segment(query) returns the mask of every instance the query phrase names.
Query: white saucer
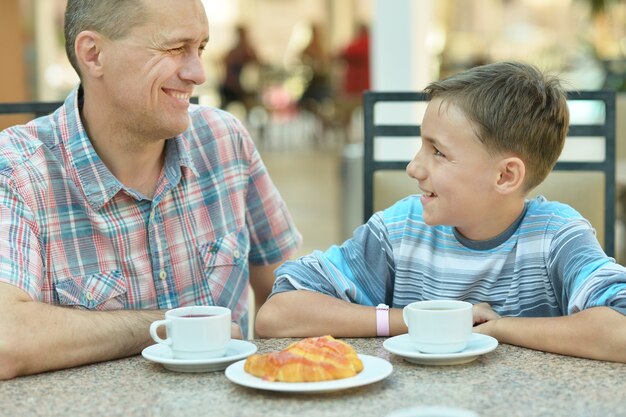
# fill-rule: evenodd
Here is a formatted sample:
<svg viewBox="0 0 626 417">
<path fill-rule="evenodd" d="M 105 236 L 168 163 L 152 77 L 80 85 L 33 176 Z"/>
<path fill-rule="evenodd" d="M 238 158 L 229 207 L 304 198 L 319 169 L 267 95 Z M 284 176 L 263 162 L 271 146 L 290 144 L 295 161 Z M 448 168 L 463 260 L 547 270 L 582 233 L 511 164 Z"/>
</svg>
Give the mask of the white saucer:
<svg viewBox="0 0 626 417">
<path fill-rule="evenodd" d="M 245 360 L 240 361 L 233 364 L 228 367 L 225 372 L 225 376 L 234 383 L 251 388 L 274 391 L 297 393 L 315 393 L 340 390 L 355 387 L 361 386 L 377 382 L 387 377 L 392 373 L 393 367 L 387 360 L 372 356 L 359 354 L 358 357 L 362 360 L 364 367 L 360 373 L 353 377 L 329 381 L 311 382 L 273 382 L 267 381 L 252 375 L 243 370 Z"/>
<path fill-rule="evenodd" d="M 251 355 L 257 351 L 257 346 L 252 343 L 241 340 L 233 339 L 228 343 L 226 354 L 223 356 L 215 358 L 197 359 L 174 359 L 170 347 L 160 344 L 151 345 L 142 351 L 142 356 L 151 361 L 162 364 L 167 369 L 179 372 L 209 372 L 222 370 L 232 363 L 245 358 Z"/>
<path fill-rule="evenodd" d="M 493 351 L 498 345 L 498 341 L 493 337 L 477 333 L 473 333 L 466 348 L 462 352 L 443 354 L 435 354 L 423 353 L 417 350 L 410 341 L 408 334 L 399 335 L 388 339 L 384 341 L 383 346 L 386 350 L 394 354 L 401 356 L 409 362 L 426 365 L 454 365 L 467 363 L 472 361 L 481 355 Z"/>
</svg>

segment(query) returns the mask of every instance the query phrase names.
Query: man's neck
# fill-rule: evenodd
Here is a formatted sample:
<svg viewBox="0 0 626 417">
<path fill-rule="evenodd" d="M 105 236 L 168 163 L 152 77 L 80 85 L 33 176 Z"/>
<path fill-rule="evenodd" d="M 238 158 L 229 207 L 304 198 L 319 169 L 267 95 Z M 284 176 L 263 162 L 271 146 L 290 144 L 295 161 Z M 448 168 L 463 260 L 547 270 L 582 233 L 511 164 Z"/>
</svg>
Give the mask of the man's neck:
<svg viewBox="0 0 626 417">
<path fill-rule="evenodd" d="M 119 127 L 124 125 L 109 122 L 112 118 L 108 118 L 100 112 L 95 112 L 85 101 L 80 113 L 83 124 L 93 147 L 100 158 L 113 175 L 125 186 L 136 191 L 149 198 L 154 196 L 165 161 L 165 140 L 150 140 L 138 137 L 130 132 Z"/>
</svg>

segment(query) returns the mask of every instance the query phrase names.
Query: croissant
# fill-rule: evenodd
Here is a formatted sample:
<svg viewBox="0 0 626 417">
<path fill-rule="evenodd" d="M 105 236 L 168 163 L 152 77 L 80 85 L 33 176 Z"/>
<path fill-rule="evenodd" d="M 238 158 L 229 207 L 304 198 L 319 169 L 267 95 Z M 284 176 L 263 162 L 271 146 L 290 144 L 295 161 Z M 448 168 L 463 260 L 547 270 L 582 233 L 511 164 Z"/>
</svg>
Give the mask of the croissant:
<svg viewBox="0 0 626 417">
<path fill-rule="evenodd" d="M 354 376 L 363 369 L 363 364 L 354 350 L 349 344 L 335 339 L 331 335 L 309 338 L 293 343 L 282 351 L 265 354 L 256 354 L 248 357 L 244 365 L 244 371 L 268 381 L 297 382 L 313 382 L 340 379 Z"/>
</svg>

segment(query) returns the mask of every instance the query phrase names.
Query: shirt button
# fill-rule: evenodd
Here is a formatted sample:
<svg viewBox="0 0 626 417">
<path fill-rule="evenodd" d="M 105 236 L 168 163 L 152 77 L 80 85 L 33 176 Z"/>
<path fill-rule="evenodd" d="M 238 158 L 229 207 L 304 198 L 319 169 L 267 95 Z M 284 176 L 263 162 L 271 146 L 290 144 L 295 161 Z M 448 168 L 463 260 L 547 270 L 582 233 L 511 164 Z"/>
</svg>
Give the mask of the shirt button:
<svg viewBox="0 0 626 417">
<path fill-rule="evenodd" d="M 85 295 L 87 299 L 87 300 L 92 301 L 94 298 L 93 294 L 91 292 L 87 292 Z"/>
<path fill-rule="evenodd" d="M 239 250 L 235 249 L 233 252 L 233 254 L 234 258 L 238 258 L 240 257 L 240 253 Z"/>
<path fill-rule="evenodd" d="M 159 276 L 161 280 L 165 280 L 167 278 L 167 274 L 164 270 L 160 271 Z"/>
</svg>

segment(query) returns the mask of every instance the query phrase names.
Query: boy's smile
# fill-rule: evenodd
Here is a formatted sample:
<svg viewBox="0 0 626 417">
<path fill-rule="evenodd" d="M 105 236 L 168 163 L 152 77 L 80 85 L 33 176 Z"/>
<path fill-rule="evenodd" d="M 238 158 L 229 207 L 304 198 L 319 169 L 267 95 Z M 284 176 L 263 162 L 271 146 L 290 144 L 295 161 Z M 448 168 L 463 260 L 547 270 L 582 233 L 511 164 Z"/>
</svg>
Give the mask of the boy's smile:
<svg viewBox="0 0 626 417">
<path fill-rule="evenodd" d="M 500 177 L 499 164 L 501 158 L 497 155 L 490 155 L 476 134 L 477 129 L 458 106 L 449 100 L 443 101 L 439 98 L 434 98 L 429 104 L 422 123 L 422 146 L 417 154 L 407 167 L 407 174 L 419 181 L 424 221 L 431 226 L 443 224 L 456 227 L 458 231 L 469 239 L 482 240 L 494 237 L 506 229 L 510 224 L 511 213 L 506 213 L 506 209 L 500 205 L 502 195 L 496 191 L 496 185 Z"/>
</svg>

